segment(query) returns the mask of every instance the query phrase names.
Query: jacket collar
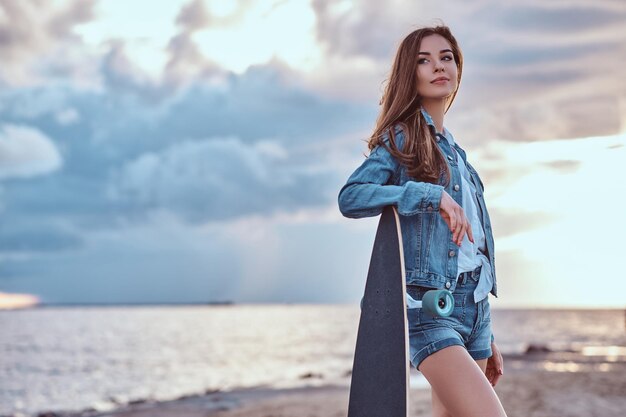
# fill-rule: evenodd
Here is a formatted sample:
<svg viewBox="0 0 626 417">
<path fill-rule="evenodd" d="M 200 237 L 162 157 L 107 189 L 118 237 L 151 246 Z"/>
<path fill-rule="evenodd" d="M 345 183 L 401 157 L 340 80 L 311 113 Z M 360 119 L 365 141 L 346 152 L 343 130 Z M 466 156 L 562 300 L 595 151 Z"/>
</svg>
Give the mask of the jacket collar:
<svg viewBox="0 0 626 417">
<path fill-rule="evenodd" d="M 422 107 L 421 108 L 421 112 L 425 119 L 428 125 L 430 125 L 436 132 L 436 129 L 433 121 L 432 118 L 428 112 Z"/>
<path fill-rule="evenodd" d="M 436 128 L 433 120 L 429 113 L 422 107 L 421 106 L 421 111 L 427 123 L 430 127 L 433 134 L 434 135 L 436 135 Z M 452 138 L 452 142 L 454 142 L 454 140 L 450 132 L 449 132 L 444 125 L 442 135 L 449 137 L 447 138 Z"/>
<path fill-rule="evenodd" d="M 450 144 L 461 154 L 464 161 L 466 161 L 466 155 L 464 150 L 458 146 L 451 133 L 444 126 L 443 129 L 442 136 L 444 136 L 448 142 Z M 436 128 L 433 119 L 423 107 L 421 107 L 421 111 L 427 123 L 430 127 L 433 135 L 437 135 Z"/>
</svg>

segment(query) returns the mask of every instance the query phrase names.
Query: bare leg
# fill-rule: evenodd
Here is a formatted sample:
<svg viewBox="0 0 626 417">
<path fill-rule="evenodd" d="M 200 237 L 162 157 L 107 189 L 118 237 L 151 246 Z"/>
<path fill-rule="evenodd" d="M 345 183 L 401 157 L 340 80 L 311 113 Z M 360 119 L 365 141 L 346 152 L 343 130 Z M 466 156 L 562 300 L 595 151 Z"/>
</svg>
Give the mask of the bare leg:
<svg viewBox="0 0 626 417">
<path fill-rule="evenodd" d="M 463 347 L 455 345 L 445 348 L 426 358 L 420 365 L 419 369 L 429 382 L 432 388 L 433 404 L 433 412 L 436 417 L 506 417 L 506 414 L 493 388 L 484 375 L 487 360 L 475 362 Z"/>
<path fill-rule="evenodd" d="M 444 405 L 437 395 L 433 388 L 431 391 L 432 401 L 433 417 L 454 417 L 450 414 L 449 414 Z M 487 364 L 487 359 L 477 360 L 476 362 L 484 374 L 485 373 Z"/>
</svg>

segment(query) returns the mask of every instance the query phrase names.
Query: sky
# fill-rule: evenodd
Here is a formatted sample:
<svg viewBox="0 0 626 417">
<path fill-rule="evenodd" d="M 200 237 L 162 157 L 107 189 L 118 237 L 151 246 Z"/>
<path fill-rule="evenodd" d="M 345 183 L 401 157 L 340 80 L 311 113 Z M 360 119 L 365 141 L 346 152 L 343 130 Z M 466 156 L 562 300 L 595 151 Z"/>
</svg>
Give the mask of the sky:
<svg viewBox="0 0 626 417">
<path fill-rule="evenodd" d="M 459 93 L 444 122 L 483 179 L 495 240 L 499 297 L 492 299 L 493 307 L 626 307 L 626 274 L 622 257 L 626 223 L 623 213 L 626 171 L 626 4 L 620 0 L 576 1 L 346 1 L 170 0 L 166 1 L 0 0 L 0 303 L 132 303 L 233 301 L 237 303 L 358 303 L 362 294 L 378 218 L 348 219 L 341 216 L 336 199 L 341 186 L 363 160 L 379 108 L 378 103 L 396 48 L 403 37 L 418 27 L 443 23 L 449 26 L 462 47 L 465 63 Z"/>
</svg>

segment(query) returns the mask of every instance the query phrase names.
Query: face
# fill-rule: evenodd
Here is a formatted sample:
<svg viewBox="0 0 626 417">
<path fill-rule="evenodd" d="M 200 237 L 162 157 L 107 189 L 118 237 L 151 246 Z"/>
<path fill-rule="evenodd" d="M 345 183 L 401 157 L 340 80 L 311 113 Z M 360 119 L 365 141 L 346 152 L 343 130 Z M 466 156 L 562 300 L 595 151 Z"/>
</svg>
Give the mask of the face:
<svg viewBox="0 0 626 417">
<path fill-rule="evenodd" d="M 418 90 L 418 94 L 425 99 L 444 99 L 452 94 L 456 91 L 458 83 L 457 78 L 458 71 L 450 45 L 445 38 L 437 34 L 433 34 L 423 38 L 419 50 L 419 54 L 416 58 L 417 64 Z M 441 77 L 447 78 L 444 81 L 433 83 L 433 81 Z"/>
</svg>

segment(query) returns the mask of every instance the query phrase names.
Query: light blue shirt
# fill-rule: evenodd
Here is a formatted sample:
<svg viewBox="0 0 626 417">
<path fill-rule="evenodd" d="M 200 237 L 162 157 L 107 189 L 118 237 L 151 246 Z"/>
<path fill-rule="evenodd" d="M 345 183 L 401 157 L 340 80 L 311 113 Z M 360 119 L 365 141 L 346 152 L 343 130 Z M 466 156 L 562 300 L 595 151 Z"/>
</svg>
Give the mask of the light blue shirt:
<svg viewBox="0 0 626 417">
<path fill-rule="evenodd" d="M 478 210 L 478 203 L 476 195 L 477 191 L 463 160 L 454 148 L 454 137 L 444 126 L 443 135 L 448 141 L 456 157 L 459 170 L 461 174 L 462 203 L 462 207 L 471 225 L 474 241 L 474 243 L 471 242 L 466 233 L 459 248 L 457 277 L 463 272 L 471 271 L 482 265 L 479 281 L 478 285 L 474 292 L 474 299 L 476 303 L 487 297 L 492 287 L 493 281 L 491 274 L 491 269 L 487 256 L 485 256 L 486 248 L 485 234 Z"/>
</svg>

